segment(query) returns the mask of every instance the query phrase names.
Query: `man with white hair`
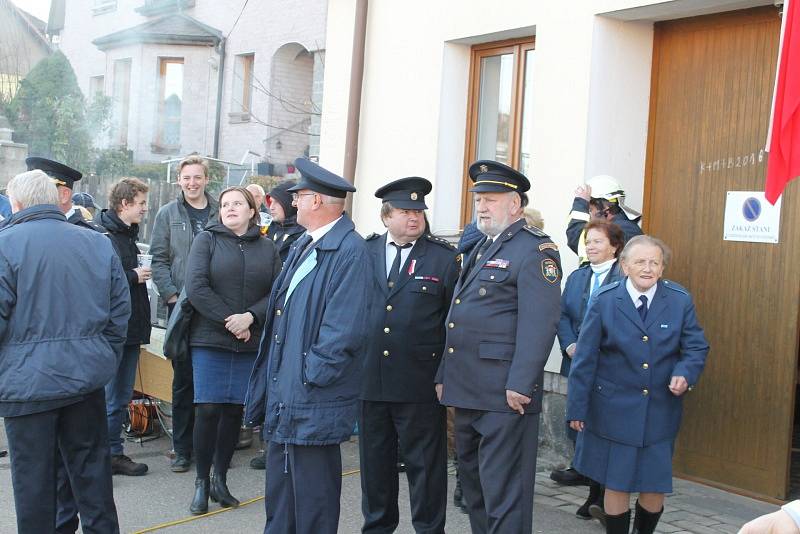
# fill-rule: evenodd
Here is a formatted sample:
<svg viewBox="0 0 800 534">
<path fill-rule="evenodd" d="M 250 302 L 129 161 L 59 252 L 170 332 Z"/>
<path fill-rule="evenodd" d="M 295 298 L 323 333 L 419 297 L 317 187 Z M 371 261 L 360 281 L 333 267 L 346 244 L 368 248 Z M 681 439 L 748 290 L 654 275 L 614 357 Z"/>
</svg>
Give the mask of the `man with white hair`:
<svg viewBox="0 0 800 534">
<path fill-rule="evenodd" d="M 246 188 L 253 196 L 257 207 L 259 211 L 262 211 L 266 194 L 263 188 L 258 184 L 252 183 L 246 186 Z"/>
<path fill-rule="evenodd" d="M 349 439 L 356 422 L 363 364 L 363 348 L 367 332 L 368 282 L 372 276 L 369 257 L 364 240 L 356 233 L 353 222 L 343 213 L 346 194 L 356 189 L 339 176 L 306 159 L 294 161 L 303 178 L 291 190 L 298 213 L 298 222 L 307 229 L 306 234 L 295 243 L 271 292 L 261 344 L 248 387 L 245 420 L 253 424 L 262 424 L 267 445 L 266 516 L 265 534 L 336 534 L 339 522 L 342 466 L 340 444 Z"/>
<path fill-rule="evenodd" d="M 114 502 L 105 408 L 104 387 L 117 370 L 130 312 L 130 295 L 125 274 L 110 241 L 100 233 L 87 231 L 69 223 L 59 207 L 59 193 L 51 178 L 39 169 L 17 175 L 7 186 L 14 215 L 0 233 L 0 415 L 4 420 L 9 447 L 18 531 L 22 533 L 56 532 L 56 483 L 58 463 L 65 464 L 84 533 L 119 533 Z M 64 261 L 63 250 L 80 250 L 73 265 Z M 78 301 L 82 311 L 78 318 L 71 312 Z"/>
<path fill-rule="evenodd" d="M 485 236 L 464 262 L 447 319 L 445 349 L 435 380 L 437 394 L 442 404 L 455 407 L 455 436 L 460 479 L 473 533 L 530 533 L 532 529 L 533 496 L 538 436 L 538 421 L 542 403 L 544 368 L 552 347 L 560 314 L 560 258 L 555 244 L 538 228 L 526 225 L 523 213 L 526 192 L 530 186 L 528 179 L 515 169 L 494 161 L 482 160 L 472 164 L 468 170 L 474 186 L 477 227 Z"/>
</svg>

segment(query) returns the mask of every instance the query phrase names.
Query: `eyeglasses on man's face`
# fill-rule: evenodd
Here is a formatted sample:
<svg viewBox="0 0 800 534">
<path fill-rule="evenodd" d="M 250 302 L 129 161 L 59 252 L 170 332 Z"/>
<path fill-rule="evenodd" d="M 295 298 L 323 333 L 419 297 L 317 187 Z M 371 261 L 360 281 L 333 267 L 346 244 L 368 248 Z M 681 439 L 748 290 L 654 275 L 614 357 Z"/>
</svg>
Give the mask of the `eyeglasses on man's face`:
<svg viewBox="0 0 800 534">
<path fill-rule="evenodd" d="M 317 194 L 318 193 L 311 192 L 307 193 L 292 193 L 292 201 L 294 202 L 298 201 L 299 198 L 305 196 L 313 196 Z"/>
</svg>

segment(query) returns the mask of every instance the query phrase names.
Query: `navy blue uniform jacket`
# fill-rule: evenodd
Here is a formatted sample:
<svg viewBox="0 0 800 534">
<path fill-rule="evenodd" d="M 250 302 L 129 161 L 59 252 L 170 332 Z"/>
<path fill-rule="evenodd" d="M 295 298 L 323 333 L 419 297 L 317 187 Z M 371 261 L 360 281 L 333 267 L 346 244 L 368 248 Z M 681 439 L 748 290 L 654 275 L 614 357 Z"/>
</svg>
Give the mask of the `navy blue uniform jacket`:
<svg viewBox="0 0 800 534">
<path fill-rule="evenodd" d="M 598 436 L 623 444 L 640 447 L 666 440 L 674 440 L 680 427 L 683 397 L 676 397 L 667 389 L 672 376 L 684 376 L 691 388 L 696 384 L 703 369 L 709 348 L 702 329 L 698 324 L 692 299 L 684 288 L 670 281 L 660 280 L 644 324 L 634 306 L 623 280 L 607 286 L 598 291 L 583 323 L 569 377 L 568 390 L 567 421 L 585 421 L 586 428 Z"/>
<path fill-rule="evenodd" d="M 443 384 L 442 404 L 461 408 L 501 412 L 512 412 L 506 401 L 506 390 L 512 390 L 533 398 L 525 413 L 540 413 L 544 367 L 553 345 L 559 318 L 561 266 L 557 248 L 541 230 L 526 226 L 524 219 L 520 219 L 501 233 L 471 270 L 472 259 L 479 250 L 477 246 L 467 259 L 454 292 L 454 298 L 447 320 L 447 335 L 445 353 L 436 376 L 436 383 Z"/>
<path fill-rule="evenodd" d="M 593 273 L 588 263 L 569 274 L 566 281 L 561 300 L 561 314 L 557 330 L 557 334 L 562 354 L 561 374 L 568 377 L 572 359 L 566 353 L 566 348 L 573 343 L 576 343 L 580 332 L 581 325 L 585 316 L 589 297 L 589 287 L 592 281 Z M 623 277 L 619 261 L 613 264 L 601 285 L 609 285 Z"/>
<path fill-rule="evenodd" d="M 0 403 L 47 401 L 78 397 L 104 387 L 117 371 L 125 341 L 131 307 L 129 286 L 120 261 L 110 241 L 104 235 L 68 224 L 62 212 L 55 205 L 39 205 L 17 212 L 0 233 Z"/>
<path fill-rule="evenodd" d="M 356 421 L 363 366 L 364 343 L 366 332 L 367 289 L 372 277 L 371 265 L 363 238 L 356 233 L 352 221 L 344 215 L 314 246 L 317 256 L 315 267 L 299 282 L 287 303 L 285 299 L 290 280 L 285 268 L 274 283 L 267 308 L 265 329 L 247 391 L 245 421 L 255 424 L 264 421 L 265 437 L 270 441 L 300 445 L 326 445 L 337 444 L 349 439 Z M 295 246 L 288 256 L 286 265 L 291 265 L 295 254 L 303 253 Z"/>
<path fill-rule="evenodd" d="M 370 290 L 369 328 L 365 358 L 365 371 L 361 398 L 365 400 L 415 403 L 435 401 L 434 377 L 440 361 L 445 342 L 445 322 L 459 270 L 458 251 L 444 240 L 426 234 L 418 239 L 411 250 L 395 287 L 388 289 L 386 271 L 386 233 L 382 235 L 374 234 L 367 239 L 367 247 L 370 253 L 373 275 Z"/>
</svg>

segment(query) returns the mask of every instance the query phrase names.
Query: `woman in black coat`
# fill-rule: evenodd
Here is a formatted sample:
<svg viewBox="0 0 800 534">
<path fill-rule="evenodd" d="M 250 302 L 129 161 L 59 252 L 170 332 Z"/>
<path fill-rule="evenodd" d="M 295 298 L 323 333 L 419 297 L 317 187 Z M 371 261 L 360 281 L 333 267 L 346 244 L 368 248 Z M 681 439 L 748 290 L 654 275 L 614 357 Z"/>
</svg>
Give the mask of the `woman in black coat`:
<svg viewBox="0 0 800 534">
<path fill-rule="evenodd" d="M 186 279 L 187 296 L 195 310 L 190 329 L 189 340 L 193 365 L 195 416 L 195 423 L 193 435 L 197 474 L 195 495 L 190 508 L 192 514 L 201 514 L 207 512 L 209 496 L 224 507 L 238 506 L 239 502 L 228 492 L 226 474 L 236 445 L 241 424 L 245 391 L 256 355 L 265 320 L 267 301 L 274 281 L 280 272 L 281 263 L 275 244 L 260 235 L 258 211 L 251 193 L 242 187 L 231 187 L 222 192 L 219 199 L 219 222 L 211 222 L 193 241 L 187 264 Z M 209 478 L 212 462 L 214 466 L 214 476 Z"/>
</svg>

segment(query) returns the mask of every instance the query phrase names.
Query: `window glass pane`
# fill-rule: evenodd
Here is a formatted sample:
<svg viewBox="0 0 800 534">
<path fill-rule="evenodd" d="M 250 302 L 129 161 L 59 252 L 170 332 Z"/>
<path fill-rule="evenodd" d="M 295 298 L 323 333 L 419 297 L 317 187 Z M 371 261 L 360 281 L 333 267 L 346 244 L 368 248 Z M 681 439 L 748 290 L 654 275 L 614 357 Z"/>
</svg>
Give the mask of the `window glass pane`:
<svg viewBox="0 0 800 534">
<path fill-rule="evenodd" d="M 182 99 L 183 73 L 183 62 L 169 61 L 164 65 L 163 88 L 163 128 L 162 143 L 169 146 L 176 146 L 180 144 L 180 130 Z"/>
<path fill-rule="evenodd" d="M 521 131 L 519 152 L 520 156 L 518 170 L 530 178 L 531 166 L 531 153 L 533 122 L 533 104 L 534 100 L 533 89 L 533 82 L 535 59 L 534 50 L 529 50 L 525 52 L 524 73 L 524 82 L 522 108 Z"/>
<path fill-rule="evenodd" d="M 513 53 L 481 58 L 479 101 L 478 113 L 476 159 L 490 159 L 509 164 L 510 153 L 509 146 L 512 129 L 511 117 L 513 64 Z"/>
<path fill-rule="evenodd" d="M 127 144 L 128 119 L 129 111 L 130 91 L 131 59 L 126 59 L 114 61 L 112 97 L 112 126 L 111 136 L 112 144 L 123 146 Z"/>
</svg>

